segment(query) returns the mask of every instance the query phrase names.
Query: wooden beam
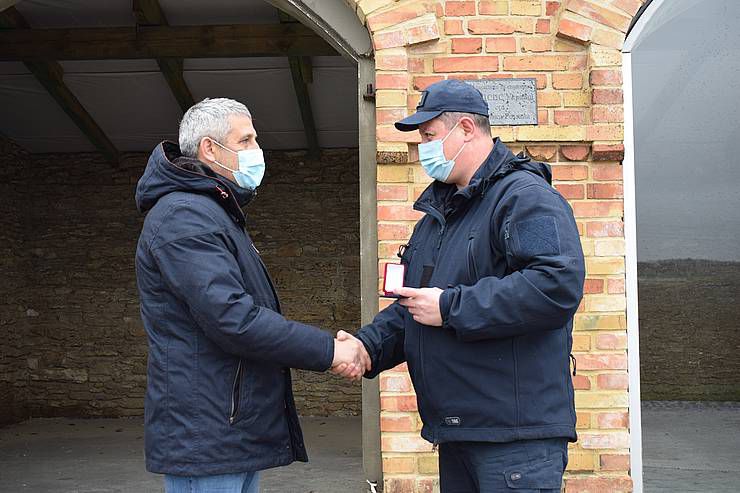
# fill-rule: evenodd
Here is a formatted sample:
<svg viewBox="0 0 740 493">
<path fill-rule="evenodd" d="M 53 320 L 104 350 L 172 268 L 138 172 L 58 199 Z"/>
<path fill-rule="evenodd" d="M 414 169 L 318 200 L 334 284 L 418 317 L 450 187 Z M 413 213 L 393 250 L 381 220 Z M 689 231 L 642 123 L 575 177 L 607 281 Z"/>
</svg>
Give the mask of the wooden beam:
<svg viewBox="0 0 740 493">
<path fill-rule="evenodd" d="M 182 58 L 176 58 L 158 58 L 157 61 L 159 68 L 168 84 L 173 95 L 182 109 L 183 113 L 188 109 L 195 104 L 192 94 L 184 78 L 183 71 L 183 62 Z M 158 0 L 133 0 L 133 10 L 137 20 L 137 24 L 146 26 L 157 25 L 168 25 L 167 19 L 159 4 Z"/>
<path fill-rule="evenodd" d="M 308 155 L 313 158 L 318 158 L 320 154 L 320 150 L 318 142 L 318 137 L 314 119 L 310 97 L 308 90 L 308 84 L 313 81 L 312 65 L 310 57 L 306 56 L 289 56 L 288 58 L 293 84 L 300 110 L 305 133 L 307 139 Z M 278 10 L 278 14 L 281 24 L 285 25 L 296 24 L 296 20 L 292 18 L 282 11 Z"/>
<path fill-rule="evenodd" d="M 339 56 L 335 49 L 304 25 L 292 24 L 181 26 L 151 26 L 61 29 L 17 29 L 0 32 L 0 61 L 38 60 L 148 59 L 177 58 L 255 57 L 262 56 Z"/>
<path fill-rule="evenodd" d="M 113 144 L 75 96 L 63 82 L 63 68 L 57 62 L 29 60 L 25 62 L 26 66 L 41 84 L 49 93 L 94 146 L 101 152 L 108 161 L 115 164 L 119 163 L 119 153 Z M 0 13 L 0 28 L 24 30 L 28 29 L 28 24 L 23 17 L 14 7 L 10 8 Z"/>
</svg>

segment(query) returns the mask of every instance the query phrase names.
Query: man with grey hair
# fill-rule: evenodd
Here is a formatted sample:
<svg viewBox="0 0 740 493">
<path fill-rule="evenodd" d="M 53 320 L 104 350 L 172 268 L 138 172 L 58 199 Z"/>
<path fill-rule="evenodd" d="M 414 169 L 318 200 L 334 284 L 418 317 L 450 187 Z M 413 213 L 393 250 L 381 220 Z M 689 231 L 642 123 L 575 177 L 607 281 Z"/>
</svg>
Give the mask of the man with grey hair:
<svg viewBox="0 0 740 493">
<path fill-rule="evenodd" d="M 187 110 L 180 125 L 179 146 L 167 141 L 157 145 L 136 188 L 137 208 L 147 214 L 135 254 L 142 320 L 148 336 L 149 350 L 145 412 L 145 446 L 147 470 L 165 475 L 165 492 L 258 492 L 258 471 L 307 459 L 292 393 L 290 367 L 324 372 L 328 369 L 358 379 L 370 366 L 362 343 L 343 334 L 340 342 L 324 331 L 283 317 L 275 290 L 258 252 L 245 229 L 244 207 L 251 200 L 264 175 L 265 164 L 249 110 L 237 101 L 221 98 L 204 100 Z"/>
</svg>

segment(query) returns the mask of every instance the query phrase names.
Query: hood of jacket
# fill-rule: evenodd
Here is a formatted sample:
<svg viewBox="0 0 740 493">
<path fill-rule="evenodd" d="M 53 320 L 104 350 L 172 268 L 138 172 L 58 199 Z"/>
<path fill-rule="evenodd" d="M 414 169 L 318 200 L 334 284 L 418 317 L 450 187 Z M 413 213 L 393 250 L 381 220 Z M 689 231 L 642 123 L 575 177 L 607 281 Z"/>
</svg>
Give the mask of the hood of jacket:
<svg viewBox="0 0 740 493">
<path fill-rule="evenodd" d="M 442 182 L 435 180 L 421 195 L 414 205 L 414 209 L 427 212 L 431 209 L 442 211 L 453 201 L 469 199 L 480 193 L 484 193 L 495 182 L 502 177 L 516 171 L 523 171 L 535 174 L 546 180 L 548 184 L 552 184 L 552 175 L 551 168 L 548 164 L 531 160 L 524 152 L 514 155 L 500 139 L 495 138 L 492 151 L 473 176 L 467 186 L 461 189 L 457 189 L 456 185 Z"/>
<path fill-rule="evenodd" d="M 173 192 L 187 192 L 207 195 L 213 197 L 232 217 L 236 222 L 243 226 L 245 222 L 245 217 L 241 208 L 247 205 L 256 194 L 254 190 L 249 190 L 239 187 L 224 177 L 218 174 L 196 159 L 183 156 L 178 145 L 169 141 L 164 141 L 155 148 L 150 156 L 144 172 L 137 184 L 135 195 L 136 204 L 139 211 L 145 213 L 153 207 L 161 197 Z"/>
</svg>

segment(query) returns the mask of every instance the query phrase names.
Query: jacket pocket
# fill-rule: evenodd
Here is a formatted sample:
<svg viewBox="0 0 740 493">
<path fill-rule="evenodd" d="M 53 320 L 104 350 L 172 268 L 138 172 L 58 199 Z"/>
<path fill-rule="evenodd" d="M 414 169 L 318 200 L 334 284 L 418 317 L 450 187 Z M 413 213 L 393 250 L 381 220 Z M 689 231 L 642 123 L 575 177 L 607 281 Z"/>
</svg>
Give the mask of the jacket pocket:
<svg viewBox="0 0 740 493">
<path fill-rule="evenodd" d="M 504 472 L 505 480 L 509 489 L 517 490 L 523 493 L 528 490 L 536 491 L 553 489 L 560 490 L 562 481 L 563 471 L 563 461 L 560 453 L 546 460 L 533 461 L 515 465 L 508 467 Z"/>
<path fill-rule="evenodd" d="M 232 389 L 230 413 L 228 419 L 230 424 L 232 425 L 236 423 L 244 413 L 240 413 L 240 409 L 241 391 L 243 375 L 243 364 L 241 359 L 238 364 L 237 370 L 233 380 Z"/>
<path fill-rule="evenodd" d="M 474 230 L 469 233 L 467 249 L 467 257 L 468 277 L 471 281 L 472 285 L 480 279 L 479 274 L 477 263 L 476 263 L 474 243 L 475 243 L 476 231 Z"/>
</svg>

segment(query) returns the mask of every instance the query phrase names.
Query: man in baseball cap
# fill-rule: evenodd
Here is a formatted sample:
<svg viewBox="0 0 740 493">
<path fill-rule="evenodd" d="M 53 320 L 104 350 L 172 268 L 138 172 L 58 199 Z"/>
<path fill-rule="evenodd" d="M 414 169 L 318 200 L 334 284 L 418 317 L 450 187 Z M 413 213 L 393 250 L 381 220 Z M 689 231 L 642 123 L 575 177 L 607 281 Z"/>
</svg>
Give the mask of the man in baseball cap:
<svg viewBox="0 0 740 493">
<path fill-rule="evenodd" d="M 364 375 L 369 378 L 406 361 L 417 395 L 418 409 L 423 422 L 422 437 L 438 446 L 441 492 L 496 492 L 522 488 L 528 491 L 559 492 L 568 454 L 567 443 L 576 440 L 574 400 L 570 369 L 573 318 L 583 295 L 584 263 L 578 231 L 570 206 L 551 185 L 550 166 L 515 155 L 498 139 L 491 138 L 487 104 L 479 91 L 465 82 L 449 79 L 430 85 L 423 93 L 416 112 L 395 124 L 400 131 L 420 131 L 419 161 L 434 180 L 413 206 L 424 214 L 400 257 L 405 267 L 404 286 L 394 291 L 401 298 L 380 312 L 373 321 L 357 333 L 372 359 L 372 370 Z"/>
</svg>

